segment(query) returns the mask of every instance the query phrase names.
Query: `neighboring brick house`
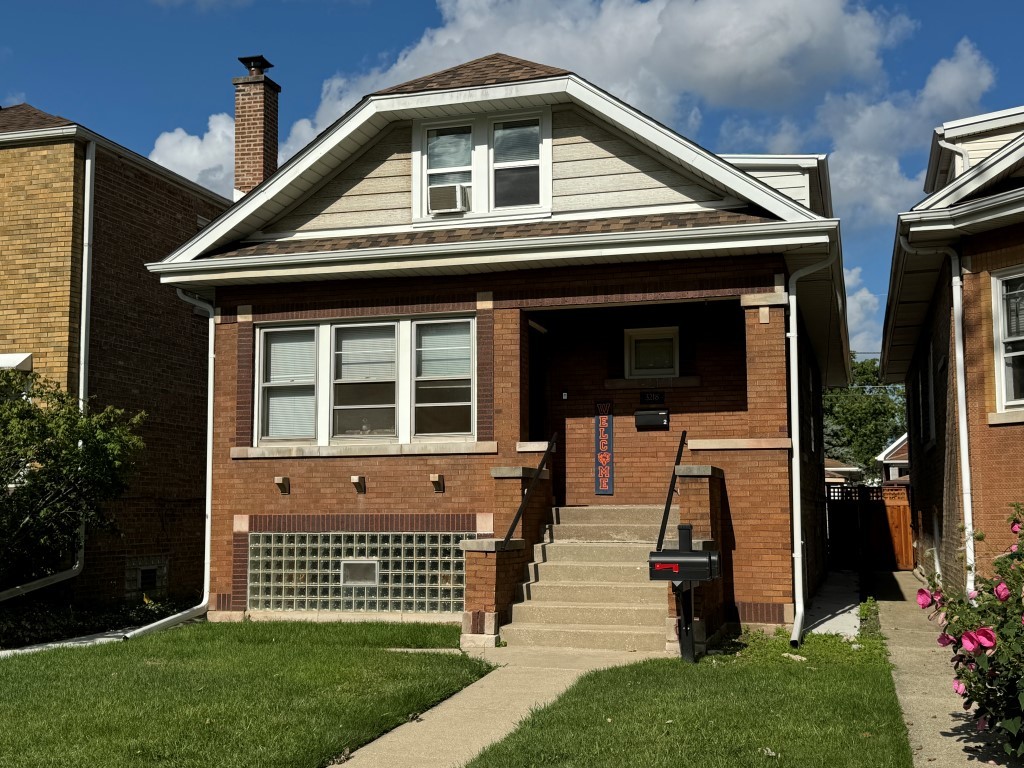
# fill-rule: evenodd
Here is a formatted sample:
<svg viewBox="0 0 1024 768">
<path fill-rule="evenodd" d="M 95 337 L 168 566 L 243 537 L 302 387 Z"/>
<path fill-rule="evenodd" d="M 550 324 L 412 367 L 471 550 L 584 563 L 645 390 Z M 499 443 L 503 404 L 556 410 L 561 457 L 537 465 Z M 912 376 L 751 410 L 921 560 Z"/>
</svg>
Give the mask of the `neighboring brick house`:
<svg viewBox="0 0 1024 768">
<path fill-rule="evenodd" d="M 216 311 L 211 619 L 431 615 L 463 621 L 465 634 L 515 639 L 523 606 L 514 597 L 558 593 L 546 612 L 568 617 L 586 590 L 577 579 L 554 589 L 558 569 L 542 536 L 575 539 L 593 558 L 583 570 L 606 575 L 591 591 L 633 600 L 609 580 L 623 573 L 648 588 L 646 565 L 672 475 L 680 475 L 679 515 L 724 552 L 725 576 L 702 607 L 707 623 L 789 623 L 825 568 L 820 388 L 848 382 L 848 352 L 838 223 L 832 216 L 826 165 L 820 156 L 715 156 L 571 73 L 497 54 L 369 95 L 279 170 L 236 157 L 236 185 L 245 196 L 221 218 L 152 269 L 162 280 L 206 298 Z M 266 60 L 244 59 L 250 75 L 236 80 L 236 144 L 244 150 L 262 143 L 242 128 L 268 122 L 247 112 L 254 102 L 276 110 L 278 86 L 265 75 Z M 507 548 L 501 543 L 551 435 L 558 435 L 550 471 Z M 523 642 L 613 645 L 615 629 L 600 636 L 580 623 L 572 630 L 536 632 Z M 656 585 L 651 610 L 655 646 L 664 647 L 665 587 Z M 635 542 L 618 571 L 600 561 L 616 538 Z M 592 624 L 631 623 L 603 606 L 592 609 Z M 683 429 L 690 439 L 678 469 L 674 458 Z M 793 508 L 800 509 L 798 541 L 794 560 Z M 592 533 L 568 533 L 575 515 Z"/>
<path fill-rule="evenodd" d="M 111 532 L 88 532 L 83 570 L 69 585 L 77 600 L 102 603 L 141 599 L 142 589 L 155 597 L 195 598 L 202 586 L 206 345 L 205 323 L 167 286 L 159 286 L 143 265 L 166 255 L 227 207 L 228 201 L 69 120 L 20 104 L 0 109 L 0 355 L 59 383 L 73 393 L 84 394 L 98 407 L 109 405 L 148 413 L 142 433 L 146 446 L 139 469 L 124 497 L 109 507 L 117 528 Z"/>
<path fill-rule="evenodd" d="M 884 485 L 908 485 L 910 472 L 908 438 L 908 434 L 904 433 L 883 450 L 875 459 L 880 466 L 882 481 Z"/>
<path fill-rule="evenodd" d="M 928 570 L 941 569 L 945 584 L 971 587 L 975 571 L 990 574 L 992 561 L 1014 542 L 1006 523 L 1011 503 L 1024 500 L 1024 321 L 1024 107 L 947 122 L 934 131 L 925 185 L 928 197 L 898 218 L 882 348 L 882 369 L 887 381 L 906 384 L 910 473 L 919 565 Z M 984 540 L 975 542 L 974 531 L 985 533 Z"/>
</svg>

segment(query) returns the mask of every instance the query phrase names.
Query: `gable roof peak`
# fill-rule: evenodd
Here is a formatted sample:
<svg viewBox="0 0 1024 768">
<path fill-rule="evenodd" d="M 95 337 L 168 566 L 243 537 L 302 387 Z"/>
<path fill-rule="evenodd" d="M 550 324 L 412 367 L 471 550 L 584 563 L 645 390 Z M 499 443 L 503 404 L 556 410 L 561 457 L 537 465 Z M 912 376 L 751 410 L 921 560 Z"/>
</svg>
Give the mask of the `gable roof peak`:
<svg viewBox="0 0 1024 768">
<path fill-rule="evenodd" d="M 26 103 L 22 103 L 0 108 L 0 133 L 4 133 L 62 127 L 74 125 L 71 120 L 44 112 Z"/>
<path fill-rule="evenodd" d="M 445 90 L 543 79 L 572 74 L 570 71 L 541 64 L 518 58 L 498 52 L 378 91 L 371 95 L 386 95 Z"/>
</svg>

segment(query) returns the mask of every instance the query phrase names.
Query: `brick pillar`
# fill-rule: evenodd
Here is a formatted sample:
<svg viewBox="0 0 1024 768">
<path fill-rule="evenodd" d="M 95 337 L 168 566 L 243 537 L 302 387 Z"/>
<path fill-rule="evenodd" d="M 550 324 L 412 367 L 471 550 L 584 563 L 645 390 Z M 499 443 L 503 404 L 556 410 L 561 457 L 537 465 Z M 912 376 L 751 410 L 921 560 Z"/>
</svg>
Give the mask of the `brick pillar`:
<svg viewBox="0 0 1024 768">
<path fill-rule="evenodd" d="M 232 79 L 235 90 L 235 161 L 234 186 L 237 198 L 247 193 L 277 171 L 278 144 L 278 106 L 280 86 L 263 73 L 272 66 L 263 56 L 238 58 L 248 71 L 248 76 Z"/>
<path fill-rule="evenodd" d="M 788 436 L 787 365 L 787 347 L 785 314 L 787 298 L 785 293 L 744 295 L 741 300 L 745 316 L 745 332 L 747 367 L 747 411 L 750 415 L 748 436 L 752 438 L 774 438 Z"/>
<path fill-rule="evenodd" d="M 730 578 L 726 554 L 722 549 L 722 506 L 724 495 L 724 472 L 719 468 L 705 465 L 676 467 L 679 515 L 677 522 L 670 519 L 670 526 L 666 533 L 665 548 L 670 549 L 678 545 L 677 532 L 672 523 L 693 525 L 693 549 L 718 550 L 721 556 L 722 577 L 714 581 L 704 583 L 694 588 L 694 639 L 699 653 L 706 648 L 708 641 L 724 624 L 724 608 L 725 580 Z M 677 615 L 674 594 L 668 590 L 669 616 L 666 635 L 667 644 L 674 650 L 678 647 L 675 619 Z"/>
</svg>

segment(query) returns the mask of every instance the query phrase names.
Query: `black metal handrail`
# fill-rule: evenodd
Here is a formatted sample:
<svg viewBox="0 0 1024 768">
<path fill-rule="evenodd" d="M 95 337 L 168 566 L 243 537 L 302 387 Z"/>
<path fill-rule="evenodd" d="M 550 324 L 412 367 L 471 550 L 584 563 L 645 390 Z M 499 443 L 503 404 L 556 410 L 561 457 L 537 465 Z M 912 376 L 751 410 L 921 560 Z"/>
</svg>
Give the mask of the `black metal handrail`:
<svg viewBox="0 0 1024 768">
<path fill-rule="evenodd" d="M 526 509 L 535 487 L 538 480 L 541 476 L 548 460 L 555 447 L 557 440 L 557 432 L 553 434 L 533 476 L 530 480 L 519 507 L 503 540 L 502 549 L 507 547 L 514 533 L 516 527 L 519 523 Z"/>
<path fill-rule="evenodd" d="M 675 471 L 681 460 L 686 441 L 687 431 L 683 430 L 675 459 L 672 467 L 671 480 L 669 486 L 658 538 L 656 546 L 656 551 L 662 551 L 666 532 L 667 525 L 672 503 L 676 490 L 677 477 Z"/>
</svg>

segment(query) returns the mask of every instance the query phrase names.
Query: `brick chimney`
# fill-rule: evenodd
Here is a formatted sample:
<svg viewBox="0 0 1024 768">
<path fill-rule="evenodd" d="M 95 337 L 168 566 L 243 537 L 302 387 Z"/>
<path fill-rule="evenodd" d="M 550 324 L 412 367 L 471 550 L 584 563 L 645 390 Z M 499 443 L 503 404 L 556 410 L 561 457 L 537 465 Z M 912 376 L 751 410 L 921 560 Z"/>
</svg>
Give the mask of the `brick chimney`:
<svg viewBox="0 0 1024 768">
<path fill-rule="evenodd" d="M 263 73 L 273 66 L 263 56 L 239 57 L 248 72 L 247 76 L 232 79 L 235 90 L 235 173 L 234 177 L 235 199 L 239 199 L 257 186 L 277 170 L 278 147 L 278 106 L 280 86 Z"/>
</svg>

